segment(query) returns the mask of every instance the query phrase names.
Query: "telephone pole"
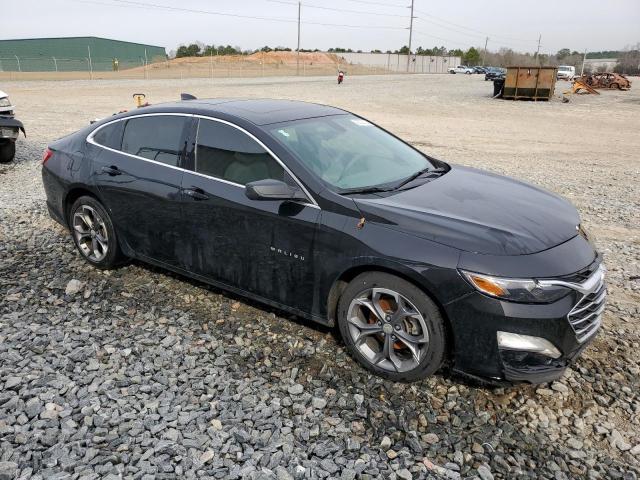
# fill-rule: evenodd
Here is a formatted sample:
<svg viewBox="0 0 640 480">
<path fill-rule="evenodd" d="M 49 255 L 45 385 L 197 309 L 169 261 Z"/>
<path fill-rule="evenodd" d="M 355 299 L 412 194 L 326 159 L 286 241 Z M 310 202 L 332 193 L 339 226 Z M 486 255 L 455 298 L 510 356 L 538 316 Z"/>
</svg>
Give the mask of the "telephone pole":
<svg viewBox="0 0 640 480">
<path fill-rule="evenodd" d="M 582 68 L 581 67 L 581 72 L 580 76 L 583 76 L 584 72 L 585 65 L 587 53 L 587 49 L 585 49 L 583 57 Z"/>
<path fill-rule="evenodd" d="M 484 50 L 482 58 L 482 65 L 484 66 L 485 64 L 487 48 L 487 44 L 488 44 L 489 37 L 486 37 Z"/>
<path fill-rule="evenodd" d="M 537 59 L 540 66 L 542 66 L 542 64 L 539 57 L 539 53 L 541 44 L 541 33 L 539 36 L 537 51 L 536 54 L 536 59 Z"/>
<path fill-rule="evenodd" d="M 407 62 L 407 72 L 409 72 L 410 63 L 411 59 L 412 34 L 412 33 L 414 14 L 414 0 L 412 0 L 411 3 L 411 14 L 410 18 L 409 35 L 409 42 L 408 49 L 409 47 Z"/>
<path fill-rule="evenodd" d="M 299 75 L 299 65 L 300 43 L 300 34 L 301 12 L 301 3 L 299 0 L 298 5 L 298 19 L 297 40 L 297 58 L 296 75 Z"/>
</svg>

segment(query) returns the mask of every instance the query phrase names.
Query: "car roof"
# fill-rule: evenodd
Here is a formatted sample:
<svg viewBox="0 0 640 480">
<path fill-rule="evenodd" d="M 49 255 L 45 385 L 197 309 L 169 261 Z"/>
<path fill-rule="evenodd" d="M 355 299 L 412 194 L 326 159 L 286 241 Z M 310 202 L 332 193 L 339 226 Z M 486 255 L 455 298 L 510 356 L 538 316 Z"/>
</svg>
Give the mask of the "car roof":
<svg viewBox="0 0 640 480">
<path fill-rule="evenodd" d="M 209 115 L 214 115 L 219 113 L 245 120 L 258 125 L 264 125 L 316 117 L 347 114 L 350 112 L 334 107 L 301 101 L 274 99 L 249 99 L 227 98 L 215 98 L 211 99 L 197 99 L 153 105 L 143 109 L 145 113 L 176 112 Z"/>
</svg>

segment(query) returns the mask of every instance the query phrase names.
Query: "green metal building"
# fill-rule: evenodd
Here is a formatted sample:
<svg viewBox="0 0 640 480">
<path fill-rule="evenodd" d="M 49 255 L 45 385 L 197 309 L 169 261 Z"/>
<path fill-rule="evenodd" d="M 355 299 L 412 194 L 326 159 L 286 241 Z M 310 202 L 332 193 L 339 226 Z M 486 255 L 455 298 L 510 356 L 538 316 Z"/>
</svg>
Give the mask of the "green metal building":
<svg viewBox="0 0 640 480">
<path fill-rule="evenodd" d="M 67 37 L 65 38 L 44 38 L 0 40 L 0 71 L 86 71 L 90 69 L 97 71 L 121 70 L 140 66 L 167 59 L 165 47 L 94 37 Z"/>
</svg>

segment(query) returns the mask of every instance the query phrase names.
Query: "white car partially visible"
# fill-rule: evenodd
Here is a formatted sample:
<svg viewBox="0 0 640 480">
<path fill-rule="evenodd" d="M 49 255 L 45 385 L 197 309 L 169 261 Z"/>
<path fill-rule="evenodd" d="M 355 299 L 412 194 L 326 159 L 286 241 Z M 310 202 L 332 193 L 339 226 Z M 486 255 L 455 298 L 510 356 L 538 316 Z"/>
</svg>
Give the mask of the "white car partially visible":
<svg viewBox="0 0 640 480">
<path fill-rule="evenodd" d="M 473 74 L 475 70 L 471 67 L 460 65 L 455 67 L 451 67 L 448 69 L 448 73 L 454 74 L 458 73 L 467 74 Z"/>
<path fill-rule="evenodd" d="M 3 115 L 12 114 L 13 108 L 9 99 L 8 94 L 0 90 L 0 115 Z"/>
</svg>

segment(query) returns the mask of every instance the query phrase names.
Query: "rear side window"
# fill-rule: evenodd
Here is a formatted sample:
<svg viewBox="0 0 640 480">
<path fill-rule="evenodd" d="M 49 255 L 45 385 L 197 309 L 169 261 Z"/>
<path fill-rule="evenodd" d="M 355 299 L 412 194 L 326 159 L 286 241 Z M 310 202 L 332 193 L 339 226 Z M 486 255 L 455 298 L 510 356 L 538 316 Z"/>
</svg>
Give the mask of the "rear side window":
<svg viewBox="0 0 640 480">
<path fill-rule="evenodd" d="M 106 147 L 119 150 L 121 147 L 122 137 L 124 122 L 118 121 L 100 128 L 93 136 L 93 140 L 98 144 Z"/>
<path fill-rule="evenodd" d="M 258 180 L 269 179 L 285 180 L 283 167 L 256 141 L 238 129 L 223 123 L 209 120 L 201 119 L 199 124 L 194 168 L 196 172 L 222 179 L 242 185 Z"/>
<path fill-rule="evenodd" d="M 149 116 L 129 119 L 126 123 L 122 143 L 122 151 L 127 153 L 177 167 L 184 145 L 184 132 L 187 121 L 187 116 L 166 116 Z"/>
</svg>

